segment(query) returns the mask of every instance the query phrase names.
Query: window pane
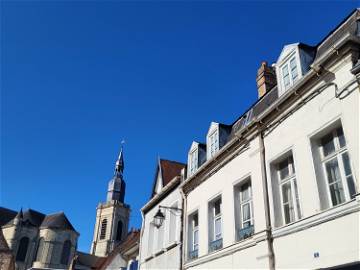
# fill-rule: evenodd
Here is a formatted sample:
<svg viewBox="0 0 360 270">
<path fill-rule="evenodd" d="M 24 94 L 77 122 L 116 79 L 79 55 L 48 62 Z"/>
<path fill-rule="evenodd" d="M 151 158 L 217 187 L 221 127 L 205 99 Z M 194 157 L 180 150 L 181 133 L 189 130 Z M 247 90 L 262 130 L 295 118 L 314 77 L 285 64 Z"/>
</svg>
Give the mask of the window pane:
<svg viewBox="0 0 360 270">
<path fill-rule="evenodd" d="M 193 236 L 193 245 L 196 246 L 198 245 L 198 230 L 195 230 Z"/>
<path fill-rule="evenodd" d="M 214 204 L 215 214 L 215 216 L 221 213 L 221 200 L 217 200 Z"/>
<path fill-rule="evenodd" d="M 247 183 L 241 186 L 241 201 L 245 201 L 249 199 L 251 196 L 250 191 L 250 187 L 249 183 Z"/>
<path fill-rule="evenodd" d="M 355 193 L 356 193 L 355 189 L 355 185 L 353 179 L 353 177 L 352 176 L 348 176 L 347 178 L 347 182 L 349 190 L 350 197 L 353 198 L 354 198 Z"/>
<path fill-rule="evenodd" d="M 290 208 L 289 204 L 285 204 L 287 205 L 284 205 L 284 212 L 285 224 L 287 224 L 291 222 L 290 212 Z"/>
<path fill-rule="evenodd" d="M 331 198 L 333 205 L 334 206 L 335 206 L 345 201 L 343 189 L 341 182 L 337 182 L 339 183 L 335 183 L 331 185 L 330 186 L 330 190 Z"/>
<path fill-rule="evenodd" d="M 336 158 L 334 158 L 326 163 L 326 171 L 329 185 L 330 184 L 339 181 L 341 181 L 340 173 L 338 165 L 338 162 Z"/>
<path fill-rule="evenodd" d="M 323 152 L 324 156 L 327 156 L 335 151 L 335 147 L 333 139 L 333 135 L 331 134 L 329 134 L 321 139 L 321 144 L 323 148 Z"/>
<path fill-rule="evenodd" d="M 296 199 L 295 197 L 296 201 L 296 206 L 297 210 L 298 218 L 301 218 L 301 211 L 300 207 L 299 198 L 298 192 L 297 183 L 296 179 L 292 180 L 294 181 L 294 188 Z"/>
<path fill-rule="evenodd" d="M 286 64 L 282 69 L 283 78 L 284 86 L 287 87 L 290 85 L 290 81 L 288 67 Z"/>
<path fill-rule="evenodd" d="M 297 81 L 296 80 L 298 76 L 296 61 L 295 57 L 290 60 L 290 65 L 291 73 L 293 81 Z"/>
<path fill-rule="evenodd" d="M 217 218 L 215 221 L 215 240 L 221 238 L 221 218 Z"/>
<path fill-rule="evenodd" d="M 193 217 L 194 227 L 197 227 L 198 225 L 198 214 L 195 214 Z"/>
<path fill-rule="evenodd" d="M 287 178 L 289 176 L 289 172 L 288 159 L 285 160 L 279 163 L 279 168 L 280 178 L 281 180 Z"/>
<path fill-rule="evenodd" d="M 340 147 L 344 147 L 346 144 L 342 128 L 338 128 L 337 130 L 337 134 L 339 141 Z"/>
<path fill-rule="evenodd" d="M 282 185 L 282 190 L 283 202 L 284 204 L 289 202 L 291 197 L 291 186 L 290 182 L 288 182 Z"/>
<path fill-rule="evenodd" d="M 352 174 L 350 164 L 349 157 L 347 152 L 345 152 L 342 156 L 344 165 L 345 175 L 347 176 Z"/>
<path fill-rule="evenodd" d="M 250 211 L 250 204 L 248 203 L 246 204 L 244 204 L 242 208 L 242 211 L 243 221 L 246 221 L 250 219 L 251 218 Z"/>
</svg>

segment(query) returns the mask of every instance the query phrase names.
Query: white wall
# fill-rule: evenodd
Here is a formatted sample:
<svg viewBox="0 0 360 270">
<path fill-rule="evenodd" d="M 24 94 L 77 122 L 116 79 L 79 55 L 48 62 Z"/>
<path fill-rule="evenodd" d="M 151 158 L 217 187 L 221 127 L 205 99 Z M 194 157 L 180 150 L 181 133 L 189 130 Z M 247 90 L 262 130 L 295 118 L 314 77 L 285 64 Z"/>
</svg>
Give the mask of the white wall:
<svg viewBox="0 0 360 270">
<path fill-rule="evenodd" d="M 351 88 L 356 90 L 342 100 L 335 98 L 334 87 L 330 87 L 324 91 L 284 121 L 272 132 L 265 137 L 265 144 L 267 163 L 268 180 L 270 195 L 271 214 L 273 222 L 275 218 L 273 201 L 271 179 L 270 163 L 280 155 L 290 149 L 292 150 L 296 171 L 296 175 L 303 220 L 274 230 L 274 245 L 277 268 L 284 268 L 296 267 L 305 268 L 314 268 L 338 265 L 359 260 L 359 202 L 353 201 L 336 207 L 339 213 L 354 212 L 343 217 L 339 214 L 334 214 L 332 209 L 321 210 L 320 199 L 311 148 L 311 137 L 337 120 L 341 121 L 352 165 L 352 171 L 359 191 L 359 92 L 355 85 Z M 335 74 L 335 82 L 340 88 L 355 77 L 350 72 L 352 65 L 349 57 L 345 57 L 336 65 L 332 66 L 329 70 Z M 335 219 L 324 223 L 320 223 L 331 217 Z M 314 252 L 319 252 L 320 257 L 314 258 Z M 321 81 L 313 90 L 323 83 Z M 301 232 L 294 233 L 301 228 Z M 295 244 L 296 250 L 292 248 Z"/>
<path fill-rule="evenodd" d="M 267 254 L 267 247 L 264 239 L 265 221 L 261 172 L 261 163 L 259 151 L 259 141 L 256 139 L 250 142 L 250 148 L 235 158 L 210 177 L 198 187 L 189 193 L 187 200 L 187 209 L 186 218 L 196 211 L 198 211 L 199 223 L 199 258 L 185 263 L 187 268 L 223 268 L 238 269 L 239 265 L 235 262 L 241 262 L 241 265 L 246 265 L 258 268 L 268 268 L 268 259 L 256 259 Z M 255 232 L 254 236 L 241 242 L 237 242 L 236 237 L 234 202 L 234 187 L 242 181 L 246 179 L 251 176 L 254 216 L 254 224 Z M 222 201 L 222 219 L 223 249 L 209 254 L 208 249 L 209 240 L 208 233 L 208 203 L 220 194 Z M 189 243 L 186 236 L 184 245 L 187 255 Z M 212 259 L 218 253 L 224 254 L 218 258 L 209 262 L 205 261 Z M 204 262 L 198 265 L 199 260 Z M 249 256 L 252 253 L 257 255 Z M 186 219 L 185 224 L 189 224 Z"/>
<path fill-rule="evenodd" d="M 179 211 L 161 209 L 161 210 L 165 216 L 164 224 L 158 229 L 152 223 L 155 215 L 159 208 L 159 205 L 163 206 L 172 207 L 176 202 L 178 208 L 182 208 L 182 200 L 180 192 L 178 188 L 176 188 L 147 212 L 144 216 L 144 218 L 141 239 L 139 269 L 180 269 L 180 246 L 179 246 L 181 226 L 181 212 Z M 176 215 L 175 241 L 170 241 L 170 211 Z M 149 247 L 149 232 L 151 226 L 154 230 L 152 248 Z M 163 236 L 159 238 L 159 232 L 163 231 Z M 159 244 L 159 240 L 164 239 Z M 158 253 L 163 252 L 162 255 Z"/>
</svg>

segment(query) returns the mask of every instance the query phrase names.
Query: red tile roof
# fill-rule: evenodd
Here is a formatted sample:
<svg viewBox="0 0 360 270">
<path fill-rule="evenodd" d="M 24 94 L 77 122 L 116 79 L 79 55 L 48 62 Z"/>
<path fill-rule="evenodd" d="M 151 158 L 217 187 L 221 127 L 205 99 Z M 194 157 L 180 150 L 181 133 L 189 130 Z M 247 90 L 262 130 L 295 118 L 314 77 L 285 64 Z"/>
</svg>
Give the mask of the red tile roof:
<svg viewBox="0 0 360 270">
<path fill-rule="evenodd" d="M 186 167 L 186 164 L 175 161 L 166 160 L 164 159 L 159 159 L 159 164 L 157 168 L 153 185 L 152 195 L 151 197 L 155 196 L 156 195 L 155 190 L 157 179 L 157 175 L 160 168 L 160 170 L 162 174 L 162 186 L 163 188 L 173 179 L 177 176 L 181 176 L 181 170 Z"/>
</svg>

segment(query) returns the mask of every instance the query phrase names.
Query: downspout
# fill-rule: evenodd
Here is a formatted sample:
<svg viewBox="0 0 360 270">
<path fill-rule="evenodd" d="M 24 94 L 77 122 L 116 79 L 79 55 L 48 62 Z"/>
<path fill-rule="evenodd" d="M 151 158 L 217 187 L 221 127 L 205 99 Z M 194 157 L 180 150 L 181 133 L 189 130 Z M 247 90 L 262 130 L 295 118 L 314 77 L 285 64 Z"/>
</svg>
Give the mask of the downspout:
<svg viewBox="0 0 360 270">
<path fill-rule="evenodd" d="M 143 211 L 141 209 L 142 223 L 140 234 L 139 252 L 139 258 L 138 265 L 138 269 L 141 269 L 142 259 L 141 253 L 142 249 L 143 236 L 145 227 L 144 226 L 145 220 Z"/>
<path fill-rule="evenodd" d="M 268 185 L 266 169 L 265 149 L 264 140 L 264 135 L 262 127 L 258 123 L 258 127 L 260 131 L 259 134 L 260 153 L 261 163 L 262 185 L 264 189 L 263 191 L 263 195 L 265 210 L 266 232 L 266 238 L 268 250 L 269 264 L 269 268 L 270 270 L 274 270 L 275 268 L 275 257 L 273 245 L 273 240 L 271 223 L 270 212 L 270 207 L 268 189 Z"/>
<path fill-rule="evenodd" d="M 185 221 L 184 223 L 187 210 L 187 202 L 186 197 L 182 189 L 183 188 L 180 188 L 180 192 L 182 197 L 182 202 L 181 221 L 180 242 L 180 254 L 179 258 L 180 262 L 180 268 L 178 269 L 184 269 L 183 264 L 184 261 L 185 263 L 185 255 L 184 240 L 185 237 L 184 236 L 186 232 L 185 227 L 186 222 Z"/>
</svg>

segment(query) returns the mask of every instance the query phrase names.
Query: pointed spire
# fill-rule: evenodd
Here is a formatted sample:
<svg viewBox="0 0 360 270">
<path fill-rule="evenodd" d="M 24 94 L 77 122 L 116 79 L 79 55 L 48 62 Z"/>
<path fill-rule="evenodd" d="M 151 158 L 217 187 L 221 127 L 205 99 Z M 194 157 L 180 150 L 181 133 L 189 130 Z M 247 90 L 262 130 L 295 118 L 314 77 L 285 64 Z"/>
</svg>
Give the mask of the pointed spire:
<svg viewBox="0 0 360 270">
<path fill-rule="evenodd" d="M 15 217 L 13 221 L 14 226 L 15 225 L 19 225 L 18 224 L 23 221 L 23 214 L 22 207 Z"/>
<path fill-rule="evenodd" d="M 118 175 L 118 174 L 122 175 L 124 168 L 123 150 L 123 148 L 122 146 L 117 160 L 115 166 L 115 174 Z"/>
</svg>

